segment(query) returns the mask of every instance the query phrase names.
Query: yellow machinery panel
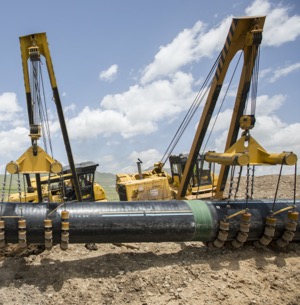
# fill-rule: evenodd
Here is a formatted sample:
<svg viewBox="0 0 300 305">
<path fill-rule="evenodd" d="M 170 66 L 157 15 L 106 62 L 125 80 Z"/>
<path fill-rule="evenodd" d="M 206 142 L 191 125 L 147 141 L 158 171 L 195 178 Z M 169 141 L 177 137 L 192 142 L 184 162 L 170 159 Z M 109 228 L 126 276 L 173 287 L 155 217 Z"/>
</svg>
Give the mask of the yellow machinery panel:
<svg viewBox="0 0 300 305">
<path fill-rule="evenodd" d="M 132 201 L 155 200 L 171 200 L 171 195 L 169 185 L 167 177 L 155 177 L 155 179 L 151 178 L 147 178 L 139 180 L 135 180 L 129 181 L 122 183 L 123 187 L 125 188 L 124 191 L 126 191 L 126 196 L 128 201 Z"/>
</svg>

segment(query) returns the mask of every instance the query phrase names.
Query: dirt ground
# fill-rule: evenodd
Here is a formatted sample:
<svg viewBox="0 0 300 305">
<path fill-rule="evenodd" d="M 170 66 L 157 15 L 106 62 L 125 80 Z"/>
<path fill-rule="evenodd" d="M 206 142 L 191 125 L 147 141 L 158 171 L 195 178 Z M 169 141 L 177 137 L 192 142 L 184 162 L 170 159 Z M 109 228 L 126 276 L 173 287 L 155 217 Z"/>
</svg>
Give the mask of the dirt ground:
<svg viewBox="0 0 300 305">
<path fill-rule="evenodd" d="M 300 259 L 300 244 L 292 243 L 285 249 L 268 248 L 258 249 L 249 243 L 237 250 L 226 248 L 212 250 L 201 243 L 190 242 L 188 243 L 147 243 L 114 245 L 110 244 L 97 244 L 97 249 L 90 250 L 81 244 L 72 244 L 67 251 L 62 251 L 59 246 L 54 246 L 50 252 L 31 246 L 23 253 L 13 244 L 0 253 L 0 304 L 138 304 L 142 305 L 159 304 L 179 305 L 190 304 L 249 304 L 282 304 L 295 305 L 300 304 Z M 273 198 L 276 184 L 276 177 L 272 176 L 258 177 L 255 183 L 255 198 Z M 283 176 L 282 186 L 278 192 L 278 198 L 293 198 L 293 176 Z"/>
</svg>

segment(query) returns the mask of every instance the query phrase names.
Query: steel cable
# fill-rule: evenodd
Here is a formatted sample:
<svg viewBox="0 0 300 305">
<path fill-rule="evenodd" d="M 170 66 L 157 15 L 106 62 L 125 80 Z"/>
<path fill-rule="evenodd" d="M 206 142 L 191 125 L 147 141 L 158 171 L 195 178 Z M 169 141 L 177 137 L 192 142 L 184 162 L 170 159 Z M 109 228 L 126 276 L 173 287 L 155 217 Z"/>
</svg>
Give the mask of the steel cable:
<svg viewBox="0 0 300 305">
<path fill-rule="evenodd" d="M 212 82 L 211 77 L 212 79 L 212 75 L 216 68 L 220 58 L 221 54 L 222 53 L 220 53 L 215 62 L 204 82 L 201 87 L 197 95 L 189 109 L 180 125 L 171 141 L 164 154 L 161 160 L 162 163 L 165 164 L 167 160 L 173 151 L 183 134 L 194 115 L 204 98 Z M 209 86 L 206 85 L 209 84 Z"/>
</svg>

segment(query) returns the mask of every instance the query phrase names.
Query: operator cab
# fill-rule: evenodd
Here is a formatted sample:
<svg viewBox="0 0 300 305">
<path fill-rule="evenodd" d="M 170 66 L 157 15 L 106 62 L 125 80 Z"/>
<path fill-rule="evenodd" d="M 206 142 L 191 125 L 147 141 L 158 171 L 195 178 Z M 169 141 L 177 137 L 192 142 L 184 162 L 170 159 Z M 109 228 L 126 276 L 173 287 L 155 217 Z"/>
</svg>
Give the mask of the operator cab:
<svg viewBox="0 0 300 305">
<path fill-rule="evenodd" d="M 198 155 L 197 160 L 192 173 L 189 185 L 192 190 L 192 193 L 202 192 L 207 189 L 211 190 L 214 183 L 215 186 L 216 181 L 211 181 L 214 180 L 211 171 L 211 163 L 204 160 L 204 155 Z M 180 154 L 178 155 L 171 155 L 169 158 L 170 165 L 172 177 L 172 182 L 175 187 L 179 187 L 186 164 L 188 158 L 188 154 Z"/>
<path fill-rule="evenodd" d="M 75 164 L 76 171 L 78 178 L 80 188 L 83 201 L 95 201 L 94 188 L 93 188 L 95 176 L 95 172 L 98 165 L 99 164 L 89 161 Z M 69 166 L 65 166 L 63 169 L 62 174 L 65 179 L 65 193 L 67 201 L 71 201 L 76 200 L 76 196 L 75 191 L 73 185 L 73 180 L 71 176 L 71 171 Z M 70 179 L 66 179 L 68 175 L 70 175 Z"/>
</svg>

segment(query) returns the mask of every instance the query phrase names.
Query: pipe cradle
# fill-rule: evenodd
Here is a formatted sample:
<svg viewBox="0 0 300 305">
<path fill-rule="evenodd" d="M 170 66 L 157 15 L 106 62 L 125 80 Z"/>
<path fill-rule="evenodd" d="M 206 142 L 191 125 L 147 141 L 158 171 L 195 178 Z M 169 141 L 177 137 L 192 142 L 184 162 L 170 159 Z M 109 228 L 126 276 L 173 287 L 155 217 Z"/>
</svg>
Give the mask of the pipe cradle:
<svg viewBox="0 0 300 305">
<path fill-rule="evenodd" d="M 56 203 L 20 203 L 4 202 L 0 204 L 0 219 L 5 221 L 4 231 L 6 243 L 18 243 L 18 222 L 21 218 L 26 220 L 27 228 L 27 243 L 36 244 L 43 244 L 45 240 L 44 235 L 45 231 L 44 220 L 49 218 L 52 222 L 53 243 L 57 244 L 61 242 L 62 222 L 61 215 L 64 210 L 69 211 L 69 243 L 106 243 L 139 242 L 164 242 L 197 241 L 208 242 L 216 239 L 218 234 L 220 221 L 226 217 L 246 208 L 246 201 L 236 201 L 228 203 L 223 201 L 202 201 L 198 200 L 186 201 L 179 201 L 173 200 L 169 201 L 119 202 L 86 202 L 82 203 L 74 202 L 68 202 L 61 206 Z M 249 200 L 247 206 L 249 211 L 252 215 L 248 240 L 257 240 L 263 235 L 265 226 L 265 218 L 270 215 L 273 201 L 269 200 Z M 287 211 L 276 215 L 277 220 L 274 239 L 279 239 L 284 232 L 287 219 Z M 230 228 L 227 240 L 234 240 L 239 230 L 241 215 L 228 219 Z M 282 200 L 276 203 L 276 210 L 283 209 L 294 204 L 292 200 Z M 300 241 L 300 226 L 297 227 L 293 241 Z M 295 204 L 298 211 L 300 206 L 299 200 Z"/>
</svg>

